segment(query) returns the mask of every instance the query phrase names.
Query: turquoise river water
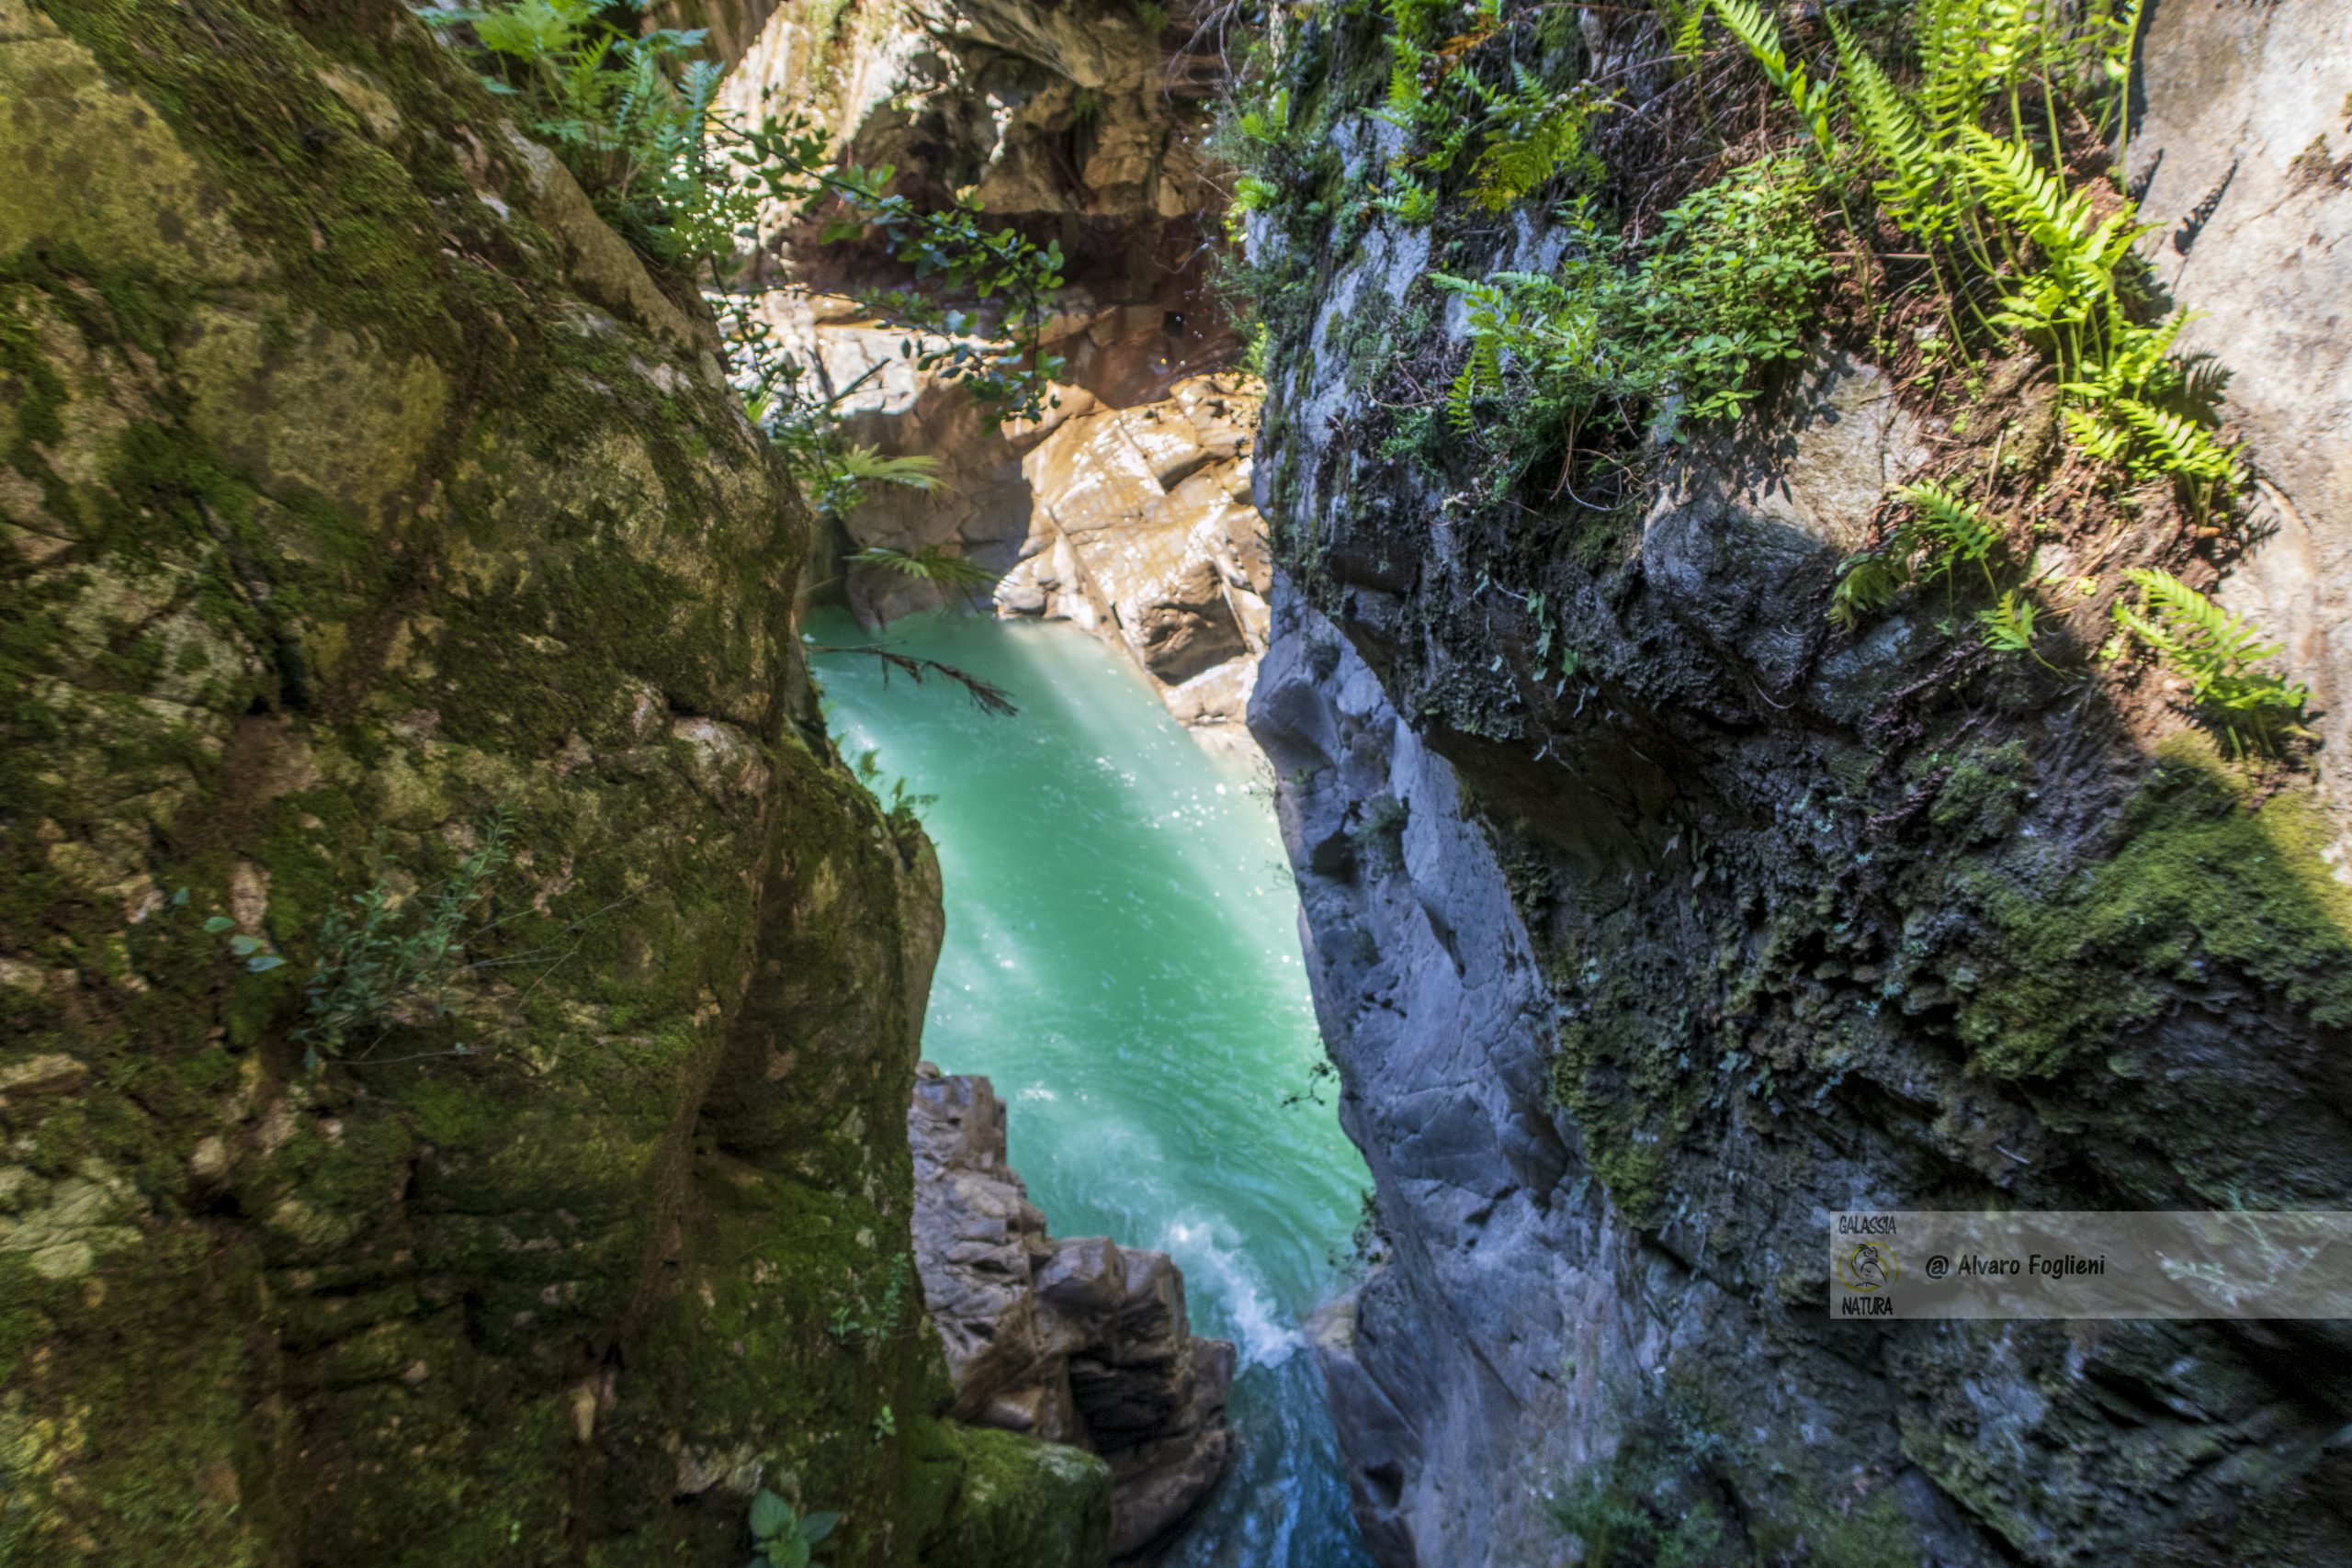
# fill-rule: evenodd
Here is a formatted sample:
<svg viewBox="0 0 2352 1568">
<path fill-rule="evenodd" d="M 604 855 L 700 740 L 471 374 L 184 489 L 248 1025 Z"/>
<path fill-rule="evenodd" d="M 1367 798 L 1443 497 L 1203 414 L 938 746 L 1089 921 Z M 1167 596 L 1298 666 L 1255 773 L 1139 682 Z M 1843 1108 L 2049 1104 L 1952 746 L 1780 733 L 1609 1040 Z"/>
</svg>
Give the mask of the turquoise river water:
<svg viewBox="0 0 2352 1568">
<path fill-rule="evenodd" d="M 886 798 L 893 778 L 938 799 L 922 811 L 943 863 L 948 930 L 926 1024 L 924 1055 L 948 1071 L 987 1074 L 1010 1109 L 1010 1156 L 1057 1235 L 1099 1235 L 1170 1253 L 1183 1270 L 1194 1331 L 1235 1340 L 1241 1358 L 1229 1409 L 1242 1442 L 1234 1470 L 1194 1530 L 1168 1559 L 1172 1568 L 1360 1568 L 1364 1563 L 1301 1319 L 1329 1292 L 1357 1215 L 1366 1173 L 1339 1128 L 1329 1092 L 1297 1101 L 1322 1055 L 1298 950 L 1296 907 L 1263 784 L 1238 762 L 1213 758 L 1172 722 L 1131 666 L 1073 626 L 922 615 L 892 624 L 882 641 L 969 670 L 1009 689 L 1018 717 L 988 716 L 948 682 L 888 677 L 871 657 L 817 656 L 833 728 L 850 757 L 874 750 Z M 840 611 L 819 611 L 808 628 L 818 644 L 871 641 Z"/>
</svg>

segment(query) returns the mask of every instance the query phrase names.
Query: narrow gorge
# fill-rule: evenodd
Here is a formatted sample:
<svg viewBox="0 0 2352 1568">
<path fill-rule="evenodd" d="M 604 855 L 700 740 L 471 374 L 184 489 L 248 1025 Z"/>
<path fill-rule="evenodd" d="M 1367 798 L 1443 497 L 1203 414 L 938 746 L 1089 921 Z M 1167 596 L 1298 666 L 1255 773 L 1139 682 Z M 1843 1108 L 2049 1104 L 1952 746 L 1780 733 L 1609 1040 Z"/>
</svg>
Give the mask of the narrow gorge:
<svg viewBox="0 0 2352 1568">
<path fill-rule="evenodd" d="M 0 1564 L 947 1568 L 1857 1568 L 2352 1563 L 2352 11 L 2333 0 L 0 0 Z M 2096 1250 L 2002 1296 L 1952 1235 Z"/>
</svg>

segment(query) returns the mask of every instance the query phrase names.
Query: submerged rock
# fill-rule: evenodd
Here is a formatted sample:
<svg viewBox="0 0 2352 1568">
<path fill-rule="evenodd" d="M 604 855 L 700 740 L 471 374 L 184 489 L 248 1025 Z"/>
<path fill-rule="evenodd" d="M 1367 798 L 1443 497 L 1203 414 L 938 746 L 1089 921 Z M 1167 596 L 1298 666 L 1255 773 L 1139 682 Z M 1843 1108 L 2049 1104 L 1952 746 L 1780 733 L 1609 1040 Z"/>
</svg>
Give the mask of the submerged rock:
<svg viewBox="0 0 2352 1568">
<path fill-rule="evenodd" d="M 1114 1477 L 1110 1545 L 1114 1561 L 1139 1563 L 1155 1560 L 1213 1490 L 1231 1460 L 1233 1439 L 1224 1407 L 1235 1367 L 1234 1345 L 1191 1335 L 1181 1272 L 1164 1253 L 1123 1247 L 1105 1237 L 1053 1239 L 1017 1174 L 1005 1164 L 1006 1109 L 984 1077 L 944 1075 L 928 1062 L 920 1066 L 908 1123 L 916 1163 L 915 1260 L 956 1389 L 953 1411 L 958 1419 L 1087 1448 L 1108 1461 Z"/>
</svg>

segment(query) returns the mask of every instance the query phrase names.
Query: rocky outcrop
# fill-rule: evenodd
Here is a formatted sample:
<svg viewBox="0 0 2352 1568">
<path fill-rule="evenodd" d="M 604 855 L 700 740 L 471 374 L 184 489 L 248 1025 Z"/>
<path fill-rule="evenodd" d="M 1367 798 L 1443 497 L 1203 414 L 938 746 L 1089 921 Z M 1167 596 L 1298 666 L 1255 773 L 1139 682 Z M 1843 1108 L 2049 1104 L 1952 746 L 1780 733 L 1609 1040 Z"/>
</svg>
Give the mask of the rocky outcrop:
<svg viewBox="0 0 2352 1568">
<path fill-rule="evenodd" d="M 842 398 L 843 434 L 888 454 L 922 454 L 938 464 L 941 487 L 929 492 L 881 486 L 837 524 L 842 557 L 860 549 L 944 550 L 1008 576 L 992 599 L 998 613 L 1074 619 L 1131 656 L 1179 719 L 1216 745 L 1249 750 L 1241 717 L 1264 627 L 1264 530 L 1248 498 L 1257 388 L 1230 371 L 1239 346 L 1205 280 L 1215 216 L 1224 206 L 1204 149 L 1202 104 L 1219 81 L 1197 16 L 1147 7 L 1101 3 L 1067 6 L 882 6 L 846 14 L 805 5 L 778 7 L 729 90 L 740 113 L 763 101 L 814 105 L 849 159 L 896 168 L 901 187 L 936 197 L 966 190 L 991 215 L 1055 239 L 1071 259 L 1040 348 L 1065 360 L 1057 405 L 1041 420 L 997 429 L 967 394 L 920 373 L 899 354 L 904 336 L 831 288 L 871 288 L 892 276 L 888 259 L 828 247 L 780 215 L 764 254 L 794 283 L 763 306 L 778 341 Z M 832 586 L 866 624 L 961 603 L 966 594 L 889 568 L 844 561 Z"/>
<path fill-rule="evenodd" d="M 1001 574 L 990 591 L 969 594 L 886 568 L 843 564 L 835 583 L 862 621 L 876 626 L 904 614 L 956 606 L 1074 622 L 1129 656 L 1175 716 L 1212 745 L 1252 750 L 1242 720 L 1266 626 L 1269 572 L 1262 520 L 1250 501 L 1250 451 L 1259 404 L 1256 384 L 1231 372 L 1167 378 L 1167 334 L 1156 306 L 1096 308 L 1082 298 L 1066 299 L 1054 348 L 1076 367 L 1057 407 L 1036 423 L 992 430 L 969 395 L 921 376 L 897 355 L 900 333 L 863 319 L 850 301 L 821 297 L 807 309 L 780 299 L 769 312 L 785 340 L 822 366 L 831 385 L 865 384 L 844 404 L 849 438 L 890 452 L 922 452 L 939 464 L 936 491 L 880 487 L 837 521 L 842 549 L 945 550 Z M 1127 387 L 1131 401 L 1090 391 L 1087 382 Z"/>
<path fill-rule="evenodd" d="M 943 1075 L 927 1062 L 921 1066 L 908 1126 L 916 1161 L 915 1259 L 955 1382 L 957 1419 L 1089 1449 L 1108 1460 L 1113 1473 L 1111 1552 L 1120 1563 L 1154 1562 L 1223 1476 L 1233 1449 L 1224 1404 L 1235 1367 L 1235 1346 L 1190 1334 L 1181 1273 L 1165 1254 L 1122 1247 L 1105 1238 L 1052 1239 L 1018 1176 L 1005 1164 L 1005 1110 L 985 1077 Z"/>
<path fill-rule="evenodd" d="M 2352 332 L 2339 304 L 2352 295 L 2352 10 L 2306 3 L 2240 13 L 2224 6 L 2165 4 L 2151 12 L 2142 50 L 2152 69 L 2144 110 L 2131 144 L 2133 172 L 2147 186 L 2143 212 L 2160 227 L 2143 246 L 2168 290 L 2195 308 L 2180 344 L 2227 369 L 2227 412 L 2262 456 L 2254 521 L 2256 547 L 2224 585 L 2221 597 L 2287 642 L 2290 662 L 2321 699 L 2322 774 L 2339 804 L 2352 803 L 2345 765 L 2352 747 Z"/>
<path fill-rule="evenodd" d="M 906 1277 L 914 1177 L 902 1130 L 940 914 L 934 861 L 863 791 L 824 735 L 791 615 L 809 523 L 719 371 L 714 329 L 684 280 L 648 270 L 563 170 L 393 1 L 0 4 L 0 1555 L 12 1563 L 741 1564 L 754 1488 L 841 1517 L 831 1564 L 1100 1562 L 1111 1475 L 1091 1455 L 948 1419 L 954 1389 Z"/>
<path fill-rule="evenodd" d="M 2310 782 L 2273 771 L 2254 789 L 2151 683 L 2050 678 L 1940 630 L 1928 605 L 1843 637 L 1822 615 L 1836 561 L 1863 536 L 1885 484 L 1973 435 L 1863 363 L 1829 355 L 1734 430 L 1660 455 L 1617 514 L 1527 492 L 1491 507 L 1472 475 L 1385 456 L 1384 367 L 1439 386 L 1460 361 L 1460 318 L 1420 278 L 1435 251 L 1455 275 L 1550 265 L 1561 241 L 1542 220 L 1333 224 L 1294 208 L 1253 216 L 1253 263 L 1308 303 L 1277 319 L 1258 496 L 1281 541 L 1272 640 L 1250 718 L 1276 773 L 1321 1025 L 1342 1078 L 1341 1118 L 1374 1172 L 1379 1247 L 1362 1287 L 1318 1320 L 1316 1337 L 1367 1540 L 1383 1563 L 1458 1568 L 1555 1560 L 2091 1564 L 2342 1560 L 2352 1554 L 2351 1343 L 2331 1324 L 1833 1324 L 1825 1310 L 1824 1214 L 1841 1208 L 2338 1208 L 2352 1181 L 2346 1061 L 2352 912 L 2340 875 L 2342 822 Z M 2147 119 L 2133 156 L 2203 169 L 2214 136 L 2269 171 L 2211 209 L 2216 249 L 2157 255 L 2233 369 L 2244 340 L 2282 345 L 2233 385 L 2280 514 L 2302 519 L 2307 566 L 2233 580 L 2298 647 L 2314 682 L 2345 679 L 2325 636 L 2347 517 L 2332 488 L 2343 440 L 2316 429 L 2344 354 L 2326 247 L 2345 198 L 2288 167 L 2347 87 L 2336 7 L 2155 7 L 2145 39 Z M 1385 165 L 1377 29 L 1318 17 L 1287 37 L 1292 101 L 1319 107 L 1300 140 L 1343 192 Z M 2153 520 L 2098 546 L 2049 537 L 2041 560 L 2061 581 L 2134 562 L 2164 542 Z M 1594 10 L 1581 42 L 1639 84 L 1643 21 Z M 2087 652 L 2108 635 L 2095 610 L 2063 634 Z"/>
<path fill-rule="evenodd" d="M 1201 376 L 1175 383 L 1162 401 L 1080 413 L 1063 420 L 1022 460 L 1034 510 L 1017 565 L 997 584 L 993 598 L 1000 613 L 1067 618 L 1115 642 L 1141 667 L 1174 716 L 1204 738 L 1233 749 L 1250 747 L 1241 726 L 1268 628 L 1270 573 L 1261 520 L 1250 502 L 1250 447 L 1259 406 L 1255 389 L 1235 376 Z"/>
</svg>

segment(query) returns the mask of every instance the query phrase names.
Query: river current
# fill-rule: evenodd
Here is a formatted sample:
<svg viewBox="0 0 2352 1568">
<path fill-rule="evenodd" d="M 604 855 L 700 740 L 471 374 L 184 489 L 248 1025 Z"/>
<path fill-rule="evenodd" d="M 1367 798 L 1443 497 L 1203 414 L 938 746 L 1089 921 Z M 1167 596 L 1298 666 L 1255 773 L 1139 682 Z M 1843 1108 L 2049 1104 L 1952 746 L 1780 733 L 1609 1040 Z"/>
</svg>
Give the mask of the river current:
<svg viewBox="0 0 2352 1568">
<path fill-rule="evenodd" d="M 1107 648 L 1069 626 L 929 615 L 895 622 L 880 638 L 899 651 L 944 660 L 1004 686 L 1021 711 L 1012 718 L 985 715 L 950 682 L 889 674 L 870 656 L 817 656 L 832 729 L 853 760 L 871 750 L 886 801 L 895 780 L 936 799 L 920 809 L 944 866 L 947 930 L 925 1030 L 924 1055 L 948 1071 L 988 1075 L 1010 1108 L 1010 1157 L 1057 1236 L 1097 1235 L 1169 1252 L 1183 1270 L 1194 1331 L 1236 1341 L 1240 1359 L 1229 1409 L 1241 1443 L 1233 1472 L 1169 1562 L 1171 1568 L 1364 1568 L 1318 1381 L 1299 1325 L 1339 1278 L 1367 1175 L 1336 1122 L 1299 951 L 1295 905 L 1264 781 L 1236 759 L 1213 757 L 1171 720 L 1136 672 Z M 838 610 L 811 615 L 811 639 L 838 647 L 873 641 Z"/>
</svg>

